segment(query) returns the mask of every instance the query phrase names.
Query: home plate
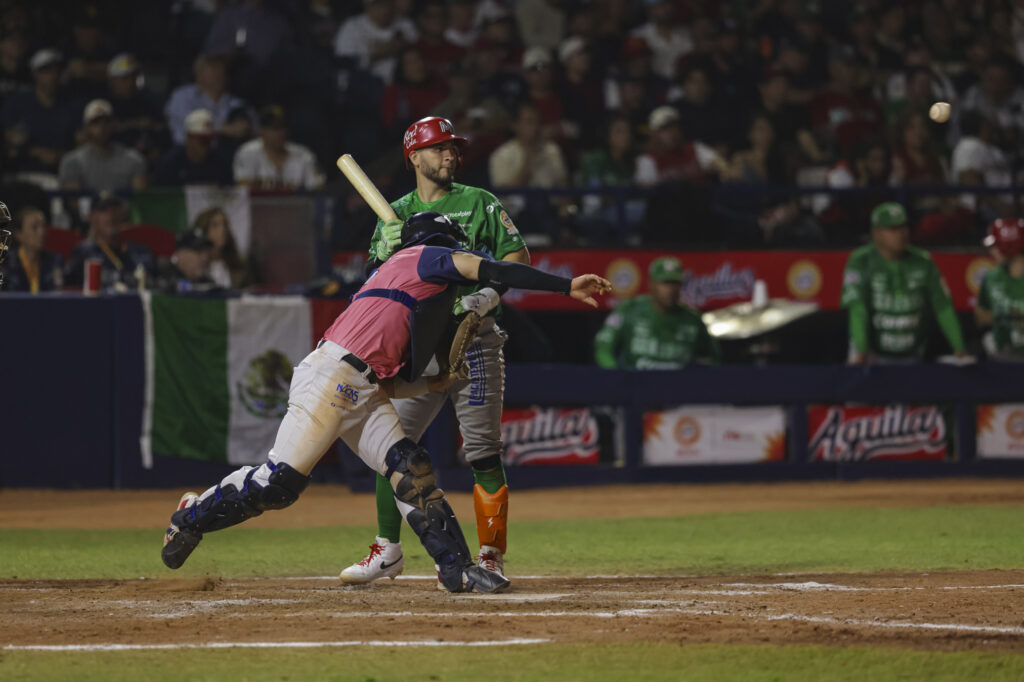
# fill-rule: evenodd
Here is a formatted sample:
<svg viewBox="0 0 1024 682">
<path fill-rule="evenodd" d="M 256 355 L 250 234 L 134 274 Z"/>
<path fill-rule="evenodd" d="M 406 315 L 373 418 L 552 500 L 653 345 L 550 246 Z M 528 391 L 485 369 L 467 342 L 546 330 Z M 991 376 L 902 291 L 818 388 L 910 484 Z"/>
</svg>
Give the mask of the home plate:
<svg viewBox="0 0 1024 682">
<path fill-rule="evenodd" d="M 496 594 L 474 595 L 473 600 L 492 600 L 508 602 L 527 602 L 546 601 L 562 599 L 574 595 L 568 594 L 526 594 L 504 593 L 498 593 Z"/>
</svg>

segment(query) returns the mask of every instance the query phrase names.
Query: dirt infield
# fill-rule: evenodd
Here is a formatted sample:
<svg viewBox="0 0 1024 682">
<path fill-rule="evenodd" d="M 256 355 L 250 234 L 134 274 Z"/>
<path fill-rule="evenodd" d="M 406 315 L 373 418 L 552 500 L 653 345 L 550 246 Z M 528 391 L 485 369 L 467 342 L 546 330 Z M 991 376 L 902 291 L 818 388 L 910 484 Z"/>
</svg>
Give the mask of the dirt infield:
<svg viewBox="0 0 1024 682">
<path fill-rule="evenodd" d="M 516 578 L 512 590 L 500 595 L 450 595 L 436 591 L 434 578 L 402 579 L 361 587 L 343 587 L 334 578 L 229 580 L 179 579 L 120 581 L 0 581 L 0 597 L 5 605 L 0 630 L 0 650 L 160 648 L 195 645 L 285 646 L 313 642 L 322 646 L 383 643 L 567 643 L 615 643 L 634 642 L 863 645 L 935 650 L 982 650 L 1024 653 L 1024 630 L 1019 609 L 1006 607 L 1024 596 L 1024 570 L 932 574 L 667 577 Z"/>
<path fill-rule="evenodd" d="M 0 580 L 4 616 L 0 621 L 0 651 L 42 648 L 110 649 L 200 646 L 397 645 L 481 645 L 497 643 L 592 642 L 745 643 L 859 645 L 935 650 L 986 650 L 1024 653 L 1024 570 L 971 572 L 728 576 L 513 576 L 513 589 L 501 595 L 451 595 L 436 591 L 434 578 L 410 576 L 365 587 L 343 587 L 335 578 L 99 580 Z M 770 509 L 812 509 L 863 506 L 917 506 L 961 503 L 1023 505 L 1024 487 L 1019 481 L 946 481 L 620 487 L 515 493 L 512 512 L 516 519 L 609 518 Z M 0 528 L 161 528 L 179 491 L 131 492 L 1 491 Z M 341 488 L 315 487 L 288 513 L 263 515 L 251 524 L 269 527 L 374 523 L 372 495 L 354 495 Z M 457 513 L 472 514 L 469 495 L 452 495 Z"/>
</svg>

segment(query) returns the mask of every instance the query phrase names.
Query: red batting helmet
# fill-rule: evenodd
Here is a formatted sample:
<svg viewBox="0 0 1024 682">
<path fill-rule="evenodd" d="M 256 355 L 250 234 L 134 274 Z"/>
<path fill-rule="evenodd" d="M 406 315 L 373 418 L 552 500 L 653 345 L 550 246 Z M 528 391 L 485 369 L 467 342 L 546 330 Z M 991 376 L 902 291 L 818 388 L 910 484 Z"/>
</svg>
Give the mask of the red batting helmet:
<svg viewBox="0 0 1024 682">
<path fill-rule="evenodd" d="M 1011 258 L 1024 251 L 1024 219 L 997 219 L 989 226 L 987 235 L 983 241 L 983 245 L 990 248 L 995 247 L 1005 258 Z"/>
<path fill-rule="evenodd" d="M 412 151 L 451 140 L 455 142 L 459 150 L 459 158 L 457 162 L 461 163 L 461 149 L 468 143 L 465 138 L 455 135 L 453 125 L 448 119 L 441 117 L 426 117 L 412 124 L 404 134 L 403 143 L 403 150 L 406 167 L 410 168 L 409 156 Z"/>
</svg>

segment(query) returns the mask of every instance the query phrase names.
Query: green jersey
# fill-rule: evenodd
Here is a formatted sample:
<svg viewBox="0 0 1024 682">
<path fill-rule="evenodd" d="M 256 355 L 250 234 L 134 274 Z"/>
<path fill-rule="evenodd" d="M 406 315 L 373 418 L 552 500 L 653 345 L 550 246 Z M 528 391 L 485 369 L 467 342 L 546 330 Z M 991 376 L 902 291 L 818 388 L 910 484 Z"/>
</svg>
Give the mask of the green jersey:
<svg viewBox="0 0 1024 682">
<path fill-rule="evenodd" d="M 985 275 L 976 306 L 993 314 L 993 335 L 996 347 L 1000 352 L 1024 357 L 1024 277 L 1013 278 L 1005 265 L 990 269 Z"/>
<path fill-rule="evenodd" d="M 920 357 L 924 352 L 929 327 L 925 316 L 930 310 L 935 316 L 954 351 L 962 351 L 964 344 L 949 292 L 936 265 L 926 251 L 909 245 L 900 258 L 891 261 L 884 259 L 875 246 L 870 244 L 853 251 L 845 268 L 841 305 L 850 311 L 850 333 L 856 350 L 886 357 Z"/>
<path fill-rule="evenodd" d="M 468 249 L 485 253 L 495 260 L 502 260 L 509 254 L 525 248 L 526 244 L 501 202 L 491 193 L 485 190 L 453 182 L 449 191 L 441 198 L 433 202 L 423 202 L 415 189 L 390 204 L 399 218 L 404 221 L 413 214 L 425 211 L 433 211 L 443 214 L 464 229 L 469 239 Z M 369 252 L 372 259 L 380 234 L 380 228 L 383 222 L 379 219 L 370 243 Z M 481 289 L 480 285 L 459 288 L 460 297 Z M 500 316 L 500 304 L 490 312 L 496 316 Z"/>
<path fill-rule="evenodd" d="M 721 359 L 719 345 L 709 334 L 698 311 L 681 304 L 667 312 L 657 311 L 648 295 L 641 295 L 622 303 L 610 314 L 595 340 L 595 352 L 597 363 L 603 368 L 638 369 L 678 369 L 699 360 L 718 365 Z"/>
</svg>

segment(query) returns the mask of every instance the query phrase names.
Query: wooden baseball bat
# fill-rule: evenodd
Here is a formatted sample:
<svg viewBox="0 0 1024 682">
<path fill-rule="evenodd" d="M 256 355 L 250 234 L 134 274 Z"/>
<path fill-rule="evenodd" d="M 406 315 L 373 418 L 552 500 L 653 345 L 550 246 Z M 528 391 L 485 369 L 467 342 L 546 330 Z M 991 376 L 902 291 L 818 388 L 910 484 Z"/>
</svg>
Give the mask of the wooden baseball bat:
<svg viewBox="0 0 1024 682">
<path fill-rule="evenodd" d="M 337 165 L 342 172 L 379 218 L 384 221 L 397 219 L 397 215 L 389 204 L 363 170 L 350 154 L 344 154 L 337 159 Z"/>
</svg>

